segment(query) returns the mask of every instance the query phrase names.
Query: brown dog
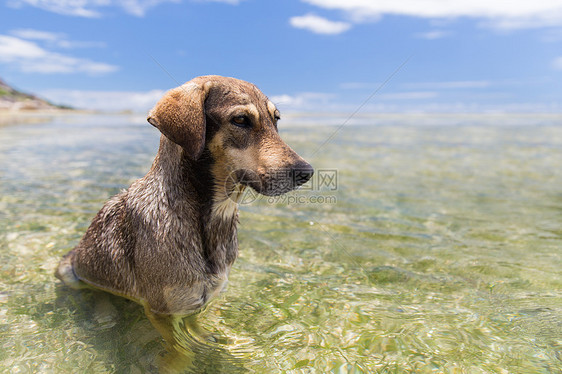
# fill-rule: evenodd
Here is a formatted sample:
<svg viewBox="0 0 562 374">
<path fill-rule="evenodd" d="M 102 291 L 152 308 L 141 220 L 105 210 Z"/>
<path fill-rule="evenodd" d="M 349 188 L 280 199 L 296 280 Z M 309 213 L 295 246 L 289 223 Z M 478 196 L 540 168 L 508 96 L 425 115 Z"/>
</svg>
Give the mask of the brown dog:
<svg viewBox="0 0 562 374">
<path fill-rule="evenodd" d="M 313 168 L 282 141 L 277 131 L 278 109 L 255 85 L 237 79 L 204 75 L 166 93 L 149 114 L 148 121 L 162 132 L 160 147 L 150 171 L 125 191 L 111 198 L 98 213 L 79 244 L 61 260 L 55 276 L 74 289 L 89 286 L 129 298 L 142 304 L 152 312 L 163 314 L 187 314 L 200 308 L 224 288 L 230 269 L 238 254 L 237 231 L 238 213 L 236 199 L 245 185 L 264 195 L 278 195 L 289 191 L 309 180 L 313 173 Z"/>
</svg>

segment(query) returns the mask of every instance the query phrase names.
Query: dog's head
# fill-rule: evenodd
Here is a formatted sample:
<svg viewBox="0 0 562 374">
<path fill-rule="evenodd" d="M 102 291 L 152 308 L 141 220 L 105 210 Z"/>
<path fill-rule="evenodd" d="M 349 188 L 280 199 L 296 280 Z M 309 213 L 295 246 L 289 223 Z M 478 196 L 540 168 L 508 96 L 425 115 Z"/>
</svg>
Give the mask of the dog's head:
<svg viewBox="0 0 562 374">
<path fill-rule="evenodd" d="M 194 161 L 198 160 L 207 149 L 213 160 L 212 169 L 214 178 L 224 186 L 227 195 L 233 192 L 236 185 L 250 186 L 258 193 L 271 196 L 287 192 L 307 182 L 313 174 L 313 168 L 281 139 L 278 133 L 277 123 L 281 116 L 274 104 L 253 84 L 236 79 L 217 76 L 202 76 L 194 79 L 181 86 L 167 92 L 164 96 L 149 113 L 148 121 L 157 128 L 170 140 L 182 147 L 187 157 Z"/>
</svg>

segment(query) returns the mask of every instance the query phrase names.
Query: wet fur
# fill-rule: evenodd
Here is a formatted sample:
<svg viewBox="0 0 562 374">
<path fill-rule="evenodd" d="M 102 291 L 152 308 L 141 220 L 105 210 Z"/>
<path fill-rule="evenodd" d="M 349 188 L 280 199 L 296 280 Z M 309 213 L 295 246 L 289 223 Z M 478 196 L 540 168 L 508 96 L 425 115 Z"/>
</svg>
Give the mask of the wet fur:
<svg viewBox="0 0 562 374">
<path fill-rule="evenodd" d="M 56 273 L 57 277 L 73 288 L 92 287 L 104 290 L 139 302 L 152 312 L 163 314 L 185 314 L 201 308 L 225 287 L 230 269 L 238 254 L 237 230 L 238 210 L 232 194 L 246 187 L 231 179 L 233 170 L 249 169 L 259 181 L 250 186 L 265 194 L 278 194 L 286 191 L 267 189 L 272 177 L 270 170 L 308 166 L 312 175 L 311 167 L 282 141 L 276 131 L 276 108 L 254 85 L 231 78 L 209 76 L 197 78 L 185 85 L 168 92 L 150 113 L 148 121 L 162 132 L 159 150 L 150 171 L 126 190 L 111 198 L 97 214 L 79 244 L 62 259 Z M 232 107 L 252 116 L 255 126 L 250 130 L 237 128 L 229 123 Z"/>
</svg>

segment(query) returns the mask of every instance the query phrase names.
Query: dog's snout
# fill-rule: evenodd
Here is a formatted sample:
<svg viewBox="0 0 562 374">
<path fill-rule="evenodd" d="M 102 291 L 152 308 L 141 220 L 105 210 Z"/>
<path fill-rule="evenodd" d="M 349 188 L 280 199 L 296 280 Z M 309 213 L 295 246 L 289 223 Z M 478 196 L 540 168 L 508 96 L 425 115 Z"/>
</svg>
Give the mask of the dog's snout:
<svg viewBox="0 0 562 374">
<path fill-rule="evenodd" d="M 298 163 L 292 167 L 292 173 L 295 187 L 305 184 L 309 180 L 310 180 L 314 173 L 314 169 L 310 164 L 303 160 Z"/>
</svg>

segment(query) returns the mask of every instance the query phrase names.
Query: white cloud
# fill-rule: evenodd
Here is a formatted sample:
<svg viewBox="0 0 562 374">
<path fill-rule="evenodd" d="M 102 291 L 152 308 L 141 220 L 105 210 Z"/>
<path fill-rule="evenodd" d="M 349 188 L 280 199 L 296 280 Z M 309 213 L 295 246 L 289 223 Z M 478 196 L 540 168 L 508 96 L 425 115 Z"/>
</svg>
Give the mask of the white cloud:
<svg viewBox="0 0 562 374">
<path fill-rule="evenodd" d="M 73 73 L 102 74 L 109 73 L 118 70 L 117 66 L 93 61 L 83 58 L 77 58 L 46 50 L 34 42 L 7 35 L 0 35 L 0 62 L 27 73 L 42 73 L 46 74 L 59 73 Z"/>
<path fill-rule="evenodd" d="M 146 14 L 147 10 L 163 3 L 168 2 L 172 2 L 176 3 L 180 0 L 123 0 L 116 2 L 118 4 L 128 13 L 135 16 L 142 17 Z"/>
<path fill-rule="evenodd" d="M 0 61 L 5 62 L 11 62 L 19 60 L 36 59 L 44 57 L 47 53 L 47 52 L 37 45 L 37 44 L 14 37 L 4 35 L 0 35 Z"/>
<path fill-rule="evenodd" d="M 517 102 L 516 98 L 509 92 L 482 92 L 451 95 L 450 91 L 412 90 L 407 91 L 378 94 L 365 104 L 352 119 L 352 123 L 362 123 L 369 119 L 370 114 L 377 113 L 483 113 L 491 112 L 520 113 L 526 112 L 541 113 L 560 113 L 561 107 L 557 101 L 549 102 Z M 324 117 L 310 117 L 313 122 L 318 122 L 318 118 L 322 118 L 321 122 L 325 124 L 340 124 L 358 109 L 359 105 L 365 97 L 350 100 L 350 94 L 346 92 L 340 95 L 328 93 L 314 92 L 316 93 L 301 93 L 293 95 L 287 94 L 269 97 L 280 108 L 282 118 L 294 120 L 295 113 L 315 113 Z M 443 88 L 447 88 L 467 86 L 468 87 L 489 84 L 485 81 L 460 82 L 446 82 L 426 83 L 439 85 Z M 495 85 L 494 81 L 488 83 Z M 298 117 L 301 123 L 302 118 Z M 288 123 L 284 121 L 284 126 Z"/>
<path fill-rule="evenodd" d="M 489 87 L 492 83 L 488 81 L 482 80 L 476 81 L 453 81 L 431 82 L 425 82 L 407 83 L 402 85 L 404 88 L 411 89 L 440 90 L 443 89 L 466 89 L 481 88 L 485 88 Z"/>
<path fill-rule="evenodd" d="M 425 82 L 402 83 L 400 86 L 402 89 L 416 91 L 436 91 L 454 89 L 471 89 L 486 88 L 491 86 L 492 82 L 484 80 L 478 80 L 472 81 L 466 80 L 464 81 L 460 80 L 458 81 Z M 345 90 L 369 90 L 373 91 L 381 88 L 382 82 L 344 82 L 339 85 L 340 89 Z"/>
<path fill-rule="evenodd" d="M 232 5 L 237 5 L 243 0 L 198 0 L 200 1 L 213 2 L 224 3 Z"/>
<path fill-rule="evenodd" d="M 50 42 L 55 42 L 64 38 L 65 38 L 65 34 L 61 33 L 57 33 L 38 30 L 32 29 L 17 29 L 9 32 L 13 35 L 20 38 L 31 40 L 40 40 Z"/>
<path fill-rule="evenodd" d="M 306 29 L 315 33 L 320 34 L 339 34 L 344 32 L 348 30 L 351 26 L 351 24 L 344 22 L 332 21 L 316 15 L 312 14 L 307 14 L 303 16 L 298 16 L 290 18 L 289 22 L 293 27 L 297 28 Z"/>
<path fill-rule="evenodd" d="M 63 15 L 93 18 L 102 17 L 104 8 L 115 7 L 121 8 L 127 13 L 134 16 L 141 17 L 145 16 L 149 9 L 153 8 L 163 3 L 178 3 L 182 0 L 118 0 L 114 1 L 108 0 L 12 0 L 9 4 L 14 7 L 19 7 L 26 5 L 36 7 L 51 12 Z M 201 0 L 199 1 L 218 2 L 225 3 L 234 5 L 238 4 L 241 0 Z"/>
<path fill-rule="evenodd" d="M 507 29 L 537 27 L 554 26 L 562 26 L 562 0 L 514 0 L 509 2 L 501 1 L 479 0 L 379 0 L 375 1 L 369 0 L 302 0 L 308 3 L 326 9 L 344 11 L 347 16 L 356 21 L 361 20 L 367 20 L 385 15 L 400 15 L 431 19 L 443 19 L 463 17 L 485 19 L 484 26 Z"/>
<path fill-rule="evenodd" d="M 441 30 L 433 30 L 431 31 L 419 33 L 414 34 L 415 37 L 423 39 L 431 40 L 440 39 L 446 37 L 450 35 L 450 32 Z"/>
<path fill-rule="evenodd" d="M 438 93 L 433 91 L 410 91 L 408 92 L 402 92 L 383 94 L 378 95 L 376 99 L 385 100 L 424 100 L 436 98 L 438 95 Z"/>
<path fill-rule="evenodd" d="M 58 33 L 39 30 L 31 29 L 16 29 L 10 31 L 10 34 L 19 38 L 29 40 L 35 40 L 43 42 L 51 46 L 67 49 L 76 48 L 101 48 L 106 46 L 106 44 L 102 42 L 88 41 L 71 41 L 67 39 L 67 35 L 64 33 Z"/>
<path fill-rule="evenodd" d="M 302 98 L 300 98 L 286 94 L 272 96 L 271 95 L 270 100 L 278 105 L 289 105 L 302 104 Z"/>
<path fill-rule="evenodd" d="M 327 110 L 333 106 L 336 95 L 328 93 L 310 92 L 304 92 L 293 95 L 283 94 L 281 95 L 271 96 L 270 99 L 280 110 L 296 111 L 305 110 L 316 110 L 318 109 Z"/>
<path fill-rule="evenodd" d="M 380 88 L 382 84 L 381 82 L 344 82 L 340 84 L 339 83 L 339 88 L 343 90 L 375 90 Z"/>
<path fill-rule="evenodd" d="M 557 70 L 562 70 L 562 56 L 553 60 L 552 65 L 553 68 Z"/>
<path fill-rule="evenodd" d="M 13 7 L 20 7 L 23 5 L 28 5 L 42 9 L 51 12 L 64 15 L 76 16 L 92 18 L 94 17 L 98 17 L 102 14 L 92 8 L 110 4 L 109 1 L 101 0 L 26 0 L 15 0 L 10 3 Z"/>
<path fill-rule="evenodd" d="M 113 112 L 118 111 L 128 110 L 141 113 L 145 113 L 152 108 L 165 92 L 164 90 L 136 91 L 94 91 L 72 90 L 47 90 L 39 93 L 41 97 L 44 97 L 54 103 L 69 105 L 76 108 L 97 110 Z"/>
</svg>

